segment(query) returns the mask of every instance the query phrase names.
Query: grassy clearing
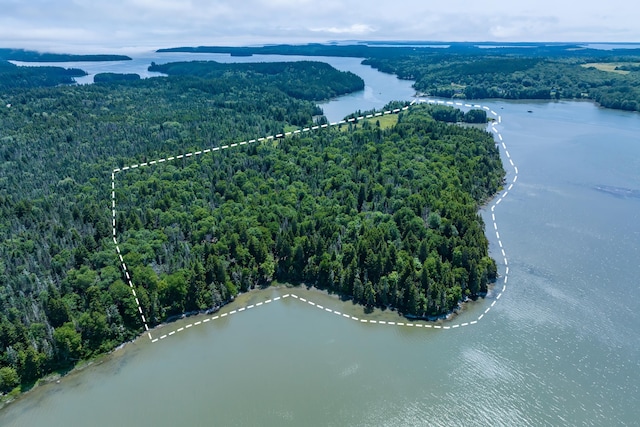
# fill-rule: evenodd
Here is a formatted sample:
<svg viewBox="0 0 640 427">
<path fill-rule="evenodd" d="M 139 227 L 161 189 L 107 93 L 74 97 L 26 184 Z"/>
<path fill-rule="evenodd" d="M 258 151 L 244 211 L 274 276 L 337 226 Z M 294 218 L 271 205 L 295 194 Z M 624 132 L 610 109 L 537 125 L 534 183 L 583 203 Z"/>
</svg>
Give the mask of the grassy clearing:
<svg viewBox="0 0 640 427">
<path fill-rule="evenodd" d="M 385 129 L 393 127 L 398 121 L 398 114 L 389 114 L 387 115 L 380 116 L 367 119 L 363 119 L 359 121 L 353 125 L 357 128 L 361 127 L 364 122 L 369 122 L 371 126 L 375 127 L 378 121 L 381 129 Z M 343 124 L 339 125 L 339 129 L 344 132 L 349 129 L 349 124 Z"/>
<path fill-rule="evenodd" d="M 602 63 L 591 63 L 581 64 L 582 67 L 588 68 L 593 67 L 597 69 L 602 71 L 615 73 L 624 75 L 629 74 L 629 71 L 621 70 L 616 70 L 616 67 L 624 65 L 637 65 L 637 63 L 621 62 L 604 62 Z"/>
<path fill-rule="evenodd" d="M 369 119 L 365 119 L 375 126 L 377 121 L 379 121 L 381 129 L 385 129 L 390 128 L 397 124 L 398 120 L 398 114 L 390 114 L 376 117 Z"/>
</svg>

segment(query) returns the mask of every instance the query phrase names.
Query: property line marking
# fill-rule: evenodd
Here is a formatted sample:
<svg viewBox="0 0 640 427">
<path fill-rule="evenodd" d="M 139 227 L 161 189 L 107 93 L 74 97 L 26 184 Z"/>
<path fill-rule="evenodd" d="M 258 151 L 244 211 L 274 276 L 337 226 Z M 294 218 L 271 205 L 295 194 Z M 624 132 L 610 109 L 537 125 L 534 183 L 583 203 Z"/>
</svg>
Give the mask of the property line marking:
<svg viewBox="0 0 640 427">
<path fill-rule="evenodd" d="M 427 323 L 410 323 L 361 319 L 323 306 L 293 294 L 287 294 L 207 318 L 174 330 L 157 338 L 152 338 L 142 305 L 137 296 L 136 290 L 120 248 L 117 236 L 116 211 L 116 174 L 133 169 L 150 166 L 179 159 L 194 157 L 239 146 L 283 137 L 321 129 L 383 115 L 394 114 L 407 110 L 412 106 L 423 103 L 454 105 L 452 101 L 447 101 L 427 99 L 414 99 L 409 105 L 403 107 L 331 123 L 319 125 L 235 143 L 200 150 L 141 163 L 115 168 L 111 172 L 111 192 L 112 232 L 113 240 L 120 262 L 123 273 L 135 299 L 142 323 L 152 343 L 157 342 L 184 330 L 199 325 L 290 297 L 315 306 L 326 311 L 360 323 L 368 323 L 401 327 L 420 327 L 447 330 L 477 324 L 495 305 L 505 291 L 509 273 L 508 260 L 498 230 L 495 213 L 495 209 L 512 189 L 518 178 L 519 172 L 513 161 L 501 134 L 495 122 L 491 123 L 491 130 L 495 133 L 510 164 L 513 169 L 514 176 L 508 188 L 496 196 L 495 201 L 490 208 L 491 217 L 505 268 L 503 290 L 498 293 L 495 299 L 476 320 L 447 326 Z M 477 104 L 463 104 L 468 108 L 480 108 L 491 113 L 497 120 L 497 124 L 502 124 L 502 117 L 488 107 Z M 454 104 L 461 107 L 460 101 Z M 163 327 L 167 324 L 158 326 Z"/>
</svg>

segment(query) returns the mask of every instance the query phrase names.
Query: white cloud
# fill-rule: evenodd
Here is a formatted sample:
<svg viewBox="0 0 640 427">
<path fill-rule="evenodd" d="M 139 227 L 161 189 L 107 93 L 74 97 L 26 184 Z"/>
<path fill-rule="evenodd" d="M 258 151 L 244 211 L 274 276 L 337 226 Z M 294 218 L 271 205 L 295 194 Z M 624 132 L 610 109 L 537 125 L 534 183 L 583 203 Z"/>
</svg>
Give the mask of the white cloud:
<svg viewBox="0 0 640 427">
<path fill-rule="evenodd" d="M 627 0 L 610 0 L 606 2 L 584 1 L 577 8 L 573 0 L 539 0 L 535 3 L 504 0 L 486 0 L 482 2 L 470 2 L 466 0 L 452 0 L 437 3 L 423 0 L 406 0 L 400 4 L 387 0 L 371 0 L 347 3 L 342 0 L 241 0 L 55 0 L 0 0 L 0 45 L 7 47 L 47 48 L 65 46 L 69 52 L 109 47 L 116 49 L 125 46 L 164 47 L 182 45 L 297 43 L 340 39 L 478 41 L 640 41 L 640 28 L 635 21 L 637 6 L 630 5 Z"/>
<path fill-rule="evenodd" d="M 532 34 L 538 34 L 538 41 L 547 41 L 546 34 L 554 34 L 554 27 L 558 26 L 557 19 L 551 16 L 547 17 L 516 17 L 497 23 L 489 28 L 489 33 L 492 39 L 501 40 L 525 40 Z"/>
<path fill-rule="evenodd" d="M 372 33 L 376 31 L 372 26 L 364 24 L 353 24 L 346 27 L 327 27 L 311 29 L 312 32 L 326 33 L 333 34 L 356 35 L 364 35 Z"/>
</svg>

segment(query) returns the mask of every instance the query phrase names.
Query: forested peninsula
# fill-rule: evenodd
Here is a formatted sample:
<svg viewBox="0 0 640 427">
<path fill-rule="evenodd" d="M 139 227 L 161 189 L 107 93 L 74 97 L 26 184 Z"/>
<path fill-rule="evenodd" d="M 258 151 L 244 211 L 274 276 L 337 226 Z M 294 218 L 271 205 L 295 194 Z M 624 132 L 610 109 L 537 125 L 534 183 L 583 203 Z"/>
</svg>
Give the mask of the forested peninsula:
<svg viewBox="0 0 640 427">
<path fill-rule="evenodd" d="M 158 52 L 196 52 L 227 53 L 238 55 L 267 54 L 321 56 L 343 56 L 363 58 L 365 63 L 381 71 L 394 74 L 403 79 L 415 80 L 415 89 L 426 95 L 449 98 L 470 99 L 496 98 L 511 99 L 590 99 L 607 108 L 635 111 L 640 111 L 640 49 L 623 49 L 599 50 L 576 44 L 548 43 L 510 43 L 508 47 L 493 43 L 420 43 L 410 46 L 397 45 L 387 46 L 371 43 L 351 45 L 327 45 L 319 44 L 297 45 L 277 45 L 258 47 L 224 47 L 220 46 L 162 49 Z"/>
<path fill-rule="evenodd" d="M 484 121 L 482 112 L 461 113 L 448 107 L 418 106 L 397 116 L 395 122 L 364 121 L 307 134 L 272 140 L 147 168 L 117 173 L 117 235 L 147 320 L 152 326 L 185 312 L 215 309 L 247 290 L 277 282 L 319 286 L 365 305 L 398 309 L 402 314 L 423 317 L 447 313 L 465 298 L 481 295 L 497 274 L 477 207 L 500 188 L 504 173 L 493 138 L 487 132 L 445 121 Z M 118 167 L 297 129 L 313 124 L 323 113 L 308 97 L 327 98 L 359 83 L 353 76 L 316 63 L 286 64 L 290 72 L 228 67 L 217 64 L 164 65 L 170 76 L 145 79 L 108 79 L 94 85 L 41 87 L 34 81 L 5 88 L 0 98 L 0 393 L 17 393 L 52 371 L 69 369 L 79 360 L 92 358 L 136 337 L 143 329 L 134 297 L 126 284 L 111 236 L 111 171 Z M 310 92 L 302 89 L 301 81 L 312 82 Z"/>
<path fill-rule="evenodd" d="M 148 70 L 175 76 L 185 75 L 200 77 L 210 80 L 219 78 L 228 73 L 234 73 L 239 79 L 242 72 L 242 78 L 254 85 L 273 85 L 286 94 L 295 98 L 313 101 L 323 100 L 365 89 L 365 85 L 363 79 L 351 72 L 339 72 L 327 63 L 309 61 L 287 62 L 231 63 L 220 63 L 213 61 L 193 61 L 189 62 L 180 62 L 158 65 L 153 63 Z"/>
<path fill-rule="evenodd" d="M 46 87 L 51 87 L 64 84 L 71 84 L 75 83 L 75 77 L 79 77 L 87 75 L 85 71 L 78 69 L 67 69 L 60 67 L 30 67 L 18 66 L 4 60 L 0 60 L 0 91 L 5 93 L 14 89 L 19 88 L 25 89 L 29 88 Z"/>
<path fill-rule="evenodd" d="M 120 61 L 127 60 L 132 60 L 132 58 L 124 55 L 104 54 L 73 54 L 45 53 L 20 49 L 16 49 L 0 48 L 0 60 L 12 60 L 26 62 L 71 62 L 75 61 L 79 62 L 83 61 L 88 62 Z"/>
<path fill-rule="evenodd" d="M 77 68 L 66 68 L 54 66 L 44 66 L 32 67 L 18 66 L 10 62 L 10 60 L 26 62 L 55 62 L 88 61 L 94 62 L 131 60 L 129 56 L 119 55 L 84 55 L 49 53 L 44 53 L 19 49 L 0 48 L 0 91 L 9 91 L 16 88 L 26 88 L 49 87 L 76 83 L 75 78 L 88 75 L 85 71 Z M 97 79 L 123 79 L 120 75 L 116 76 L 104 73 Z"/>
</svg>

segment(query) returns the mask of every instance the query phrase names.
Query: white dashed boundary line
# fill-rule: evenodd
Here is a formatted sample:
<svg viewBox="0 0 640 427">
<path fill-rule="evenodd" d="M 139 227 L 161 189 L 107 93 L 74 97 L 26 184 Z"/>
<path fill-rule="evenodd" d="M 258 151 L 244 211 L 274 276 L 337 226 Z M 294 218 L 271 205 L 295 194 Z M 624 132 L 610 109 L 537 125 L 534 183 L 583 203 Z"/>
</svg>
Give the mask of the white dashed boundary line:
<svg viewBox="0 0 640 427">
<path fill-rule="evenodd" d="M 297 130 L 235 143 L 167 157 L 114 169 L 111 173 L 112 236 L 124 275 L 135 299 L 140 317 L 144 326 L 145 331 L 153 344 L 187 329 L 291 297 L 331 314 L 361 323 L 432 329 L 441 329 L 448 330 L 477 324 L 494 306 L 506 290 L 509 274 L 508 260 L 499 233 L 495 213 L 496 206 L 500 204 L 512 189 L 518 178 L 518 170 L 513 161 L 500 133 L 495 127 L 502 122 L 501 116 L 487 106 L 457 102 L 426 99 L 419 99 L 411 102 L 409 106 L 361 116 L 327 124 L 312 126 Z M 326 307 L 293 294 L 287 294 L 210 317 L 191 323 L 155 338 L 152 337 L 147 320 L 143 312 L 126 264 L 121 253 L 116 233 L 116 201 L 115 192 L 116 174 L 129 170 L 151 166 L 180 159 L 198 156 L 235 147 L 294 135 L 390 114 L 396 114 L 407 110 L 412 106 L 421 103 L 436 104 L 472 108 L 481 108 L 489 113 L 496 119 L 491 125 L 491 130 L 497 137 L 514 171 L 514 177 L 506 189 L 498 197 L 490 209 L 493 227 L 495 232 L 505 268 L 502 287 L 497 294 L 496 299 L 475 320 L 451 325 L 439 325 L 423 322 L 402 322 L 369 320 L 349 315 Z"/>
</svg>

